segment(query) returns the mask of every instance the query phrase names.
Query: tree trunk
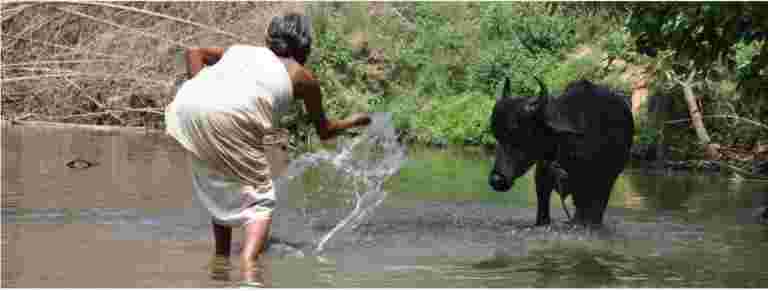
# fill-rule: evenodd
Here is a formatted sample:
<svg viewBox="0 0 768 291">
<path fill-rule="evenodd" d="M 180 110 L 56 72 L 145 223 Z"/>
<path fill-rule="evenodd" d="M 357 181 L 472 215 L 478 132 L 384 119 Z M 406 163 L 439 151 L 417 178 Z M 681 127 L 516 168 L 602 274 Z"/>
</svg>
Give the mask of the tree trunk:
<svg viewBox="0 0 768 291">
<path fill-rule="evenodd" d="M 643 101 L 650 102 L 649 97 L 648 78 L 643 72 L 638 78 L 638 80 L 634 81 L 632 90 L 631 105 L 632 106 L 631 110 L 634 116 L 638 117 L 640 113 L 640 106 Z"/>
<path fill-rule="evenodd" d="M 718 150 L 718 145 L 711 143 L 711 139 L 704 124 L 702 110 L 698 105 L 697 98 L 693 90 L 694 85 L 693 78 L 696 71 L 692 71 L 686 80 L 681 80 L 673 77 L 668 72 L 668 77 L 678 83 L 682 87 L 685 99 L 688 106 L 689 112 L 693 126 L 699 141 L 705 148 L 705 157 L 708 159 L 717 159 L 721 156 Z"/>
</svg>

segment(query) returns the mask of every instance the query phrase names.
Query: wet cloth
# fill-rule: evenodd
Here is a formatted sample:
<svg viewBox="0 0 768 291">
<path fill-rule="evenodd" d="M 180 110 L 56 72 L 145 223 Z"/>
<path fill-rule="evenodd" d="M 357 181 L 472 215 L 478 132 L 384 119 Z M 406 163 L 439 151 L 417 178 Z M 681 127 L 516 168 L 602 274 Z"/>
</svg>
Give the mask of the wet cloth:
<svg viewBox="0 0 768 291">
<path fill-rule="evenodd" d="M 190 152 L 189 159 L 195 195 L 218 223 L 225 225 L 240 225 L 270 216 L 276 199 L 273 179 L 276 174 L 271 165 L 284 163 L 287 158 L 284 150 L 288 139 L 287 131 L 276 126 L 281 114 L 286 112 L 292 97 L 292 84 L 285 66 L 271 50 L 263 47 L 238 45 L 228 48 L 216 64 L 204 68 L 193 78 L 184 83 L 178 91 L 172 103 L 167 106 L 165 114 L 166 131 Z"/>
</svg>

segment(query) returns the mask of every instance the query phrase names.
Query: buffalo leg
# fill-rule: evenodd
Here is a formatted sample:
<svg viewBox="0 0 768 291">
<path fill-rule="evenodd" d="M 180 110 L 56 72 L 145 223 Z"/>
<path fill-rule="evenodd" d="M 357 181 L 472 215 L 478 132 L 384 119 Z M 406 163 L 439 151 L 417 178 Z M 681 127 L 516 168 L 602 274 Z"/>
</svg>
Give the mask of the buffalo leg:
<svg viewBox="0 0 768 291">
<path fill-rule="evenodd" d="M 539 163 L 536 167 L 536 172 L 535 177 L 537 197 L 537 213 L 536 224 L 537 226 L 548 225 L 551 223 L 550 210 L 550 199 L 552 190 L 554 189 L 555 179 L 548 166 L 544 165 L 544 163 Z"/>
<path fill-rule="evenodd" d="M 594 192 L 595 198 L 592 202 L 589 211 L 589 224 L 596 226 L 602 225 L 604 214 L 610 197 L 611 191 L 615 182 L 617 175 L 613 175 L 603 183 Z"/>
<path fill-rule="evenodd" d="M 589 188 L 589 183 L 584 183 L 582 179 L 585 179 L 582 177 L 572 177 L 571 190 L 572 188 L 572 199 L 574 203 L 575 207 L 575 214 L 571 222 L 575 224 L 585 225 L 588 220 L 589 215 L 590 211 L 591 196 L 594 190 Z"/>
<path fill-rule="evenodd" d="M 573 200 L 576 208 L 574 217 L 572 222 L 576 224 L 584 225 L 587 221 L 586 216 L 587 216 L 588 208 L 584 203 L 589 201 L 583 201 L 583 200 L 579 192 L 575 192 L 573 195 Z"/>
</svg>

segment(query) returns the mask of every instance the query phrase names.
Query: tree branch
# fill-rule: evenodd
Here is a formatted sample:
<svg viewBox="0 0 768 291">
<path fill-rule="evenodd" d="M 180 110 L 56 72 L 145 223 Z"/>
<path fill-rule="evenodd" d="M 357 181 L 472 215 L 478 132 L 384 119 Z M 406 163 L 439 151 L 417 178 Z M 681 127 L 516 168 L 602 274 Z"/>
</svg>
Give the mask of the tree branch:
<svg viewBox="0 0 768 291">
<path fill-rule="evenodd" d="M 4 14 L 0 20 L 0 22 L 5 22 L 5 21 L 14 17 L 19 14 L 24 10 L 26 9 L 40 4 L 41 3 L 33 3 L 31 4 L 26 4 L 20 5 L 14 8 L 3 10 L 2 13 Z"/>
<path fill-rule="evenodd" d="M 59 48 L 75 51 L 79 53 L 96 55 L 114 58 L 121 59 L 125 59 L 129 57 L 125 56 L 101 53 L 95 52 L 91 52 L 81 49 L 53 43 L 49 42 L 32 39 L 20 36 L 1 33 L 2 37 L 8 37 L 27 41 L 46 45 Z"/>
<path fill-rule="evenodd" d="M 116 27 L 122 29 L 126 30 L 138 35 L 163 41 L 176 45 L 183 48 L 189 47 L 185 44 L 177 41 L 164 38 L 164 37 L 152 34 L 136 29 L 128 27 L 109 21 L 79 12 L 65 8 L 57 7 L 58 10 L 78 16 L 98 22 Z"/>
<path fill-rule="evenodd" d="M 90 5 L 106 7 L 130 11 L 133 12 L 140 13 L 167 19 L 187 24 L 218 33 L 244 42 L 248 42 L 248 40 L 237 35 L 233 33 L 221 30 L 214 27 L 168 15 L 147 10 L 123 5 L 113 4 L 106 2 L 70 1 L 58 1 L 62 3 L 67 3 L 81 5 Z"/>
<path fill-rule="evenodd" d="M 65 64 L 83 64 L 87 63 L 110 62 L 119 62 L 118 60 L 110 59 L 84 59 L 80 60 L 46 60 L 31 62 L 27 62 L 8 64 L 3 64 L 2 69 L 23 66 L 50 65 Z"/>
<path fill-rule="evenodd" d="M 7 83 L 30 80 L 36 80 L 48 78 L 60 78 L 77 76 L 90 77 L 101 77 L 113 79 L 124 78 L 164 87 L 169 88 L 172 86 L 172 82 L 148 79 L 136 76 L 123 74 L 121 75 L 117 74 L 97 73 L 89 73 L 73 71 L 62 71 L 48 70 L 54 73 L 51 74 L 41 75 L 25 76 L 9 78 L 3 78 L 1 83 Z"/>
<path fill-rule="evenodd" d="M 122 108 L 118 109 L 113 109 L 96 112 L 68 115 L 67 116 L 53 117 L 51 119 L 61 120 L 80 117 L 84 117 L 97 116 L 101 115 L 118 113 L 133 112 L 149 113 L 163 115 L 164 113 L 161 108 Z"/>
<path fill-rule="evenodd" d="M 98 106 L 98 107 L 102 109 L 106 109 L 108 107 L 107 106 L 95 98 L 83 92 L 83 88 L 73 81 L 66 77 L 62 78 L 72 86 L 82 93 L 82 95 Z M 121 123 L 121 124 L 125 124 L 125 121 L 113 113 L 110 113 L 110 115 Z"/>
<path fill-rule="evenodd" d="M 702 118 L 725 118 L 734 119 L 755 125 L 756 126 L 763 128 L 767 130 L 768 130 L 768 125 L 749 119 L 741 117 L 734 115 L 705 115 L 707 116 L 702 116 Z M 693 119 L 687 118 L 685 119 L 679 119 L 666 121 L 663 123 L 668 124 L 682 123 L 685 122 L 690 121 Z"/>
</svg>

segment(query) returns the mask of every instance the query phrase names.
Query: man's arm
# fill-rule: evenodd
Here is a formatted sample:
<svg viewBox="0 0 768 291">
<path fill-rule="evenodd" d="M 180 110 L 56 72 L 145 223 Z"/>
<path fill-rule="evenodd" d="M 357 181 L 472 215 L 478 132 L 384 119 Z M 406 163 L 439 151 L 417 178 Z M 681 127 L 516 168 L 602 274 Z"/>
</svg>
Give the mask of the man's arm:
<svg viewBox="0 0 768 291">
<path fill-rule="evenodd" d="M 209 66 L 215 64 L 221 57 L 226 49 L 218 47 L 211 48 L 190 48 L 186 50 L 186 58 L 188 78 L 193 78 L 205 65 Z"/>
<path fill-rule="evenodd" d="M 330 120 L 326 118 L 322 102 L 322 93 L 319 81 L 315 79 L 310 72 L 302 67 L 293 73 L 294 94 L 298 98 L 303 99 L 306 111 L 315 125 L 319 137 L 323 140 L 329 139 L 335 136 L 342 130 L 367 125 L 371 122 L 367 114 L 354 114 L 346 119 L 342 120 Z"/>
</svg>

